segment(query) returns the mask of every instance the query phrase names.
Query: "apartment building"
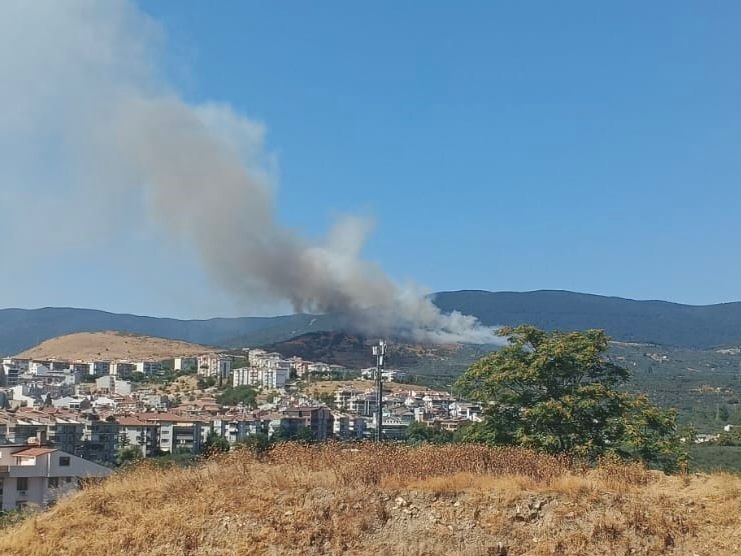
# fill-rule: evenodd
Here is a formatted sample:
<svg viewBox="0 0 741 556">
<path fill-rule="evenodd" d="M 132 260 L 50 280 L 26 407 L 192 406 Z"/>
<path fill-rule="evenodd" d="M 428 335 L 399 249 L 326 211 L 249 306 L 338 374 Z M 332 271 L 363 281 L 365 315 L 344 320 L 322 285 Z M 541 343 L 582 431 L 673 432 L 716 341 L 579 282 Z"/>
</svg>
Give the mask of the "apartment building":
<svg viewBox="0 0 741 556">
<path fill-rule="evenodd" d="M 232 382 L 234 387 L 246 385 L 270 389 L 284 388 L 290 377 L 290 368 L 286 362 L 286 366 L 277 365 L 269 367 L 256 368 L 252 367 L 247 367 L 235 369 L 232 376 Z"/>
<path fill-rule="evenodd" d="M 106 477 L 111 474 L 112 470 L 69 453 L 51 447 L 18 444 L 0 446 L 0 508 L 4 511 L 22 509 L 30 505 L 45 506 L 63 494 L 77 488 L 81 479 Z"/>
<path fill-rule="evenodd" d="M 198 375 L 206 377 L 214 377 L 221 380 L 227 379 L 231 372 L 231 367 L 232 361 L 230 356 L 219 354 L 209 354 L 198 357 Z"/>
<path fill-rule="evenodd" d="M 187 451 L 191 453 L 200 453 L 207 434 L 210 429 L 207 422 L 202 420 L 171 413 L 143 413 L 138 415 L 139 419 L 159 426 L 158 435 L 158 449 L 163 452 L 175 453 L 181 451 Z"/>
<path fill-rule="evenodd" d="M 305 428 L 310 429 L 315 440 L 325 440 L 333 434 L 334 426 L 334 418 L 331 411 L 326 407 L 314 407 L 304 406 L 288 408 L 283 411 L 281 421 L 281 427 L 290 434 L 296 434 L 300 429 Z"/>
<path fill-rule="evenodd" d="M 136 416 L 131 417 L 120 417 L 115 420 L 118 426 L 118 446 L 126 445 L 140 448 L 143 457 L 150 457 L 156 455 L 159 450 L 159 433 L 160 425 L 155 422 L 143 420 Z"/>
</svg>

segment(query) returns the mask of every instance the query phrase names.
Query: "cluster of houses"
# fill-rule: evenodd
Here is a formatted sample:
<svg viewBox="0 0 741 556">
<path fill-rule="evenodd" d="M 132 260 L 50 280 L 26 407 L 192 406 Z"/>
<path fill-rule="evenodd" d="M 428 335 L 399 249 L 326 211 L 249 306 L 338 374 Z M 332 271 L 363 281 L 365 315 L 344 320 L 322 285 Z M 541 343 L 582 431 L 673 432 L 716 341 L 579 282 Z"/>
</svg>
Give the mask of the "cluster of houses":
<svg viewBox="0 0 741 556">
<path fill-rule="evenodd" d="M 138 450 L 144 458 L 169 453 L 200 453 L 214 434 L 225 439 L 234 446 L 257 434 L 287 437 L 308 433 L 317 440 L 333 438 L 350 440 L 370 437 L 376 429 L 376 400 L 371 381 L 365 389 L 344 387 L 319 401 L 291 386 L 294 381 L 348 369 L 251 348 L 238 357 L 217 353 L 179 357 L 165 361 L 41 361 L 12 358 L 3 359 L 0 369 L 0 510 L 21 508 L 29 504 L 45 505 L 86 478 L 107 476 L 124 448 Z M 447 393 L 428 391 L 398 391 L 384 396 L 383 434 L 388 439 L 403 438 L 406 427 L 416 421 L 453 431 L 464 422 L 479 419 L 481 407 L 454 399 Z M 213 377 L 215 386 L 198 397 L 165 394 L 149 386 L 146 379 L 169 371 L 194 374 L 201 378 Z M 250 386 L 260 391 L 257 407 L 225 406 L 217 402 L 218 388 Z M 384 371 L 384 381 L 401 380 L 404 376 L 400 371 Z M 361 371 L 363 377 L 373 378 L 374 368 Z M 245 362 L 236 367 L 234 361 Z"/>
</svg>

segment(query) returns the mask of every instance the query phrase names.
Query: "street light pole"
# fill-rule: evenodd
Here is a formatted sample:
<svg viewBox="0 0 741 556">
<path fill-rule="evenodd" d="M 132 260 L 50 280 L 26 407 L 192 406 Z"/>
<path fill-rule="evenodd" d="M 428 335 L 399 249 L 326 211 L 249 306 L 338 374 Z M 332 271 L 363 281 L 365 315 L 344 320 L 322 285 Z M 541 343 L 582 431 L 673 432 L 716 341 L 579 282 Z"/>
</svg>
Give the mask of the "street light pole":
<svg viewBox="0 0 741 556">
<path fill-rule="evenodd" d="M 380 339 L 378 345 L 373 346 L 372 350 L 373 354 L 376 358 L 376 405 L 376 441 L 381 443 L 382 437 L 382 429 L 383 415 L 382 411 L 383 401 L 382 378 L 382 374 L 384 363 L 384 357 L 386 353 L 386 342 Z"/>
</svg>

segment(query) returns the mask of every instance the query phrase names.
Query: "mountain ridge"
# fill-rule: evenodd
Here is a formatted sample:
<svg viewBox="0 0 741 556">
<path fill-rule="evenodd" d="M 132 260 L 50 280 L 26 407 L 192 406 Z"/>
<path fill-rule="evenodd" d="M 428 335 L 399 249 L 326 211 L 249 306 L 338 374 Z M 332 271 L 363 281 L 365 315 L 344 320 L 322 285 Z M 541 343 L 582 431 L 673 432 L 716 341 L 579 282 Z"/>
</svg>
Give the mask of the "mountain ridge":
<svg viewBox="0 0 741 556">
<path fill-rule="evenodd" d="M 557 290 L 536 290 L 528 292 L 491 292 L 484 290 L 459 290 L 432 294 L 433 301 L 446 313 L 454 310 L 473 315 L 489 326 L 529 323 L 547 329 L 571 330 L 589 328 L 604 328 L 615 340 L 701 349 L 741 344 L 741 302 L 736 301 L 709 305 L 690 305 L 660 300 L 641 300 Z M 342 316 L 301 314 L 266 317 L 216 317 L 208 319 L 180 319 L 139 315 L 98 310 L 58 307 L 46 307 L 37 309 L 0 308 L 0 354 L 9 355 L 20 352 L 51 338 L 71 333 L 115 330 L 215 346 L 235 347 L 276 343 L 308 332 L 341 331 L 346 323 Z"/>
</svg>

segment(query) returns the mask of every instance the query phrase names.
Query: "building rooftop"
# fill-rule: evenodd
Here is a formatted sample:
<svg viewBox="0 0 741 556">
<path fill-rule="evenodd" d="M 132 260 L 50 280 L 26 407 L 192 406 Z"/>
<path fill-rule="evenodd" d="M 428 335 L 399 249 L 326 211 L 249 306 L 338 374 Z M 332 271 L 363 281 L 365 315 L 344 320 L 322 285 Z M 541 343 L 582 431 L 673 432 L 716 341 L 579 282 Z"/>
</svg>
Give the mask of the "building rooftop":
<svg viewBox="0 0 741 556">
<path fill-rule="evenodd" d="M 57 451 L 57 450 L 53 448 L 38 447 L 26 448 L 28 449 L 21 450 L 12 454 L 14 456 L 35 457 L 45 455 L 49 453 Z"/>
</svg>

